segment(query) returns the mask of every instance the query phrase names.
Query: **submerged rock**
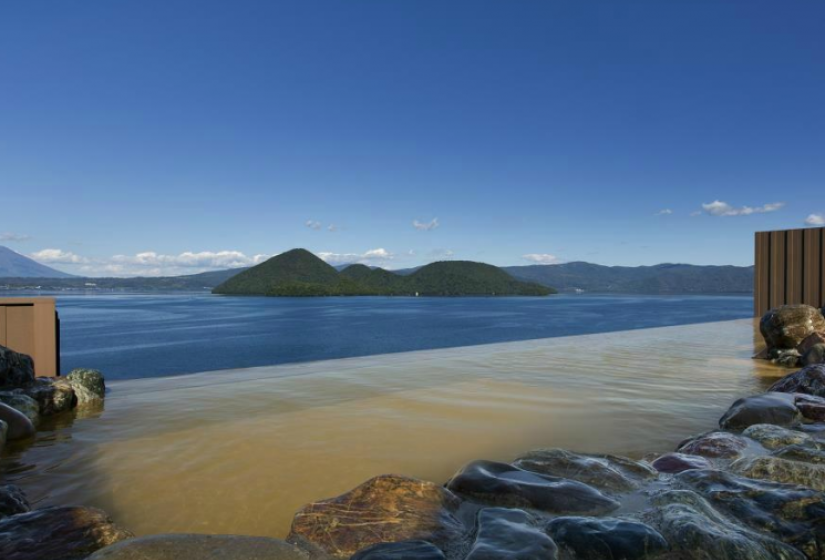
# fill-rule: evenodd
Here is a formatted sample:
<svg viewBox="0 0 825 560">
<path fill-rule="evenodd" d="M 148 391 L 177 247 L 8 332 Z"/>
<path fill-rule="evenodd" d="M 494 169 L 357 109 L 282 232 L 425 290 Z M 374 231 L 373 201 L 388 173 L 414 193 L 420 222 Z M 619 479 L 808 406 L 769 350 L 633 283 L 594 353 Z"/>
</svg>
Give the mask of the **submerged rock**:
<svg viewBox="0 0 825 560">
<path fill-rule="evenodd" d="M 24 414 L 18 410 L 0 402 L 0 420 L 6 427 L 5 436 L 7 441 L 12 441 L 30 438 L 34 436 L 36 431 L 33 422 Z"/>
<path fill-rule="evenodd" d="M 33 359 L 30 356 L 16 352 L 4 346 L 0 346 L 0 388 L 22 388 L 31 385 L 35 380 Z"/>
<path fill-rule="evenodd" d="M 168 535 L 155 535 L 127 540 L 102 549 L 87 558 L 90 560 L 275 560 L 311 560 L 309 554 L 284 541 L 272 538 L 230 535 L 170 534 Z"/>
<path fill-rule="evenodd" d="M 74 390 L 77 397 L 78 405 L 82 405 L 92 402 L 97 402 L 103 400 L 105 396 L 105 382 L 103 374 L 100 371 L 92 369 L 79 368 L 71 371 L 66 377 Z"/>
<path fill-rule="evenodd" d="M 576 560 L 598 560 L 607 559 L 640 560 L 653 557 L 668 549 L 668 545 L 664 537 L 651 527 L 641 522 L 607 518 L 603 519 L 576 517 L 562 517 L 553 520 L 547 526 L 547 531 L 560 548 Z"/>
<path fill-rule="evenodd" d="M 0 487 L 0 520 L 13 515 L 30 511 L 30 506 L 24 492 L 18 487 L 14 485 L 4 485 Z"/>
<path fill-rule="evenodd" d="M 819 309 L 806 305 L 785 305 L 771 310 L 764 314 L 760 321 L 760 330 L 769 348 L 787 349 L 796 348 L 802 341 L 815 332 L 825 331 L 825 319 Z"/>
<path fill-rule="evenodd" d="M 811 365 L 804 368 L 783 378 L 770 387 L 769 392 L 790 393 L 801 393 L 821 397 L 825 397 L 825 364 L 819 365 Z"/>
<path fill-rule="evenodd" d="M 747 440 L 734 434 L 726 432 L 714 431 L 683 441 L 678 447 L 677 452 L 689 455 L 697 455 L 710 458 L 718 458 L 731 459 L 739 457 L 748 446 Z"/>
<path fill-rule="evenodd" d="M 731 465 L 731 471 L 753 479 L 758 479 L 803 486 L 817 490 L 825 490 L 825 465 L 808 463 L 775 456 L 764 457 L 744 458 L 737 461 Z"/>
<path fill-rule="evenodd" d="M 538 449 L 530 452 L 516 459 L 512 465 L 525 470 L 551 476 L 575 480 L 605 490 L 620 492 L 630 491 L 638 487 L 640 482 L 655 477 L 657 473 L 650 465 L 625 458 L 611 455 L 598 455 L 580 454 L 562 449 Z"/>
<path fill-rule="evenodd" d="M 71 410 L 76 405 L 77 401 L 73 388 L 69 381 L 63 378 L 48 379 L 44 378 L 39 378 L 30 387 L 25 390 L 26 394 L 37 401 L 39 407 L 38 411 L 41 416 L 50 416 Z"/>
<path fill-rule="evenodd" d="M 0 557 L 4 560 L 81 560 L 101 548 L 129 538 L 132 534 L 114 525 L 104 512 L 93 508 L 77 507 L 52 507 L 12 516 L 0 521 Z"/>
<path fill-rule="evenodd" d="M 425 541 L 406 541 L 395 543 L 385 543 L 374 545 L 363 550 L 352 556 L 350 560 L 446 560 L 444 553 L 439 549 L 430 543 Z"/>
<path fill-rule="evenodd" d="M 772 424 L 784 427 L 790 427 L 797 426 L 800 422 L 802 417 L 795 404 L 794 396 L 781 393 L 768 393 L 759 395 L 737 399 L 730 408 L 720 420 L 719 424 L 722 429 L 737 430 L 743 430 L 755 424 Z"/>
<path fill-rule="evenodd" d="M 825 363 L 825 343 L 817 344 L 810 348 L 801 355 L 800 362 L 802 366 L 816 365 Z"/>
<path fill-rule="evenodd" d="M 793 445 L 779 449 L 772 454 L 772 456 L 793 461 L 798 461 L 821 464 L 825 463 L 825 450 L 821 444 L 816 443 L 812 444 L 798 445 Z"/>
<path fill-rule="evenodd" d="M 749 427 L 742 432 L 743 436 L 750 438 L 760 443 L 763 447 L 773 450 L 786 446 L 807 443 L 813 441 L 812 437 L 802 432 L 784 428 L 771 424 L 756 424 Z"/>
<path fill-rule="evenodd" d="M 813 347 L 820 345 L 825 345 L 825 334 L 822 332 L 814 332 L 801 341 L 796 348 L 802 356 L 803 355 L 810 351 Z"/>
<path fill-rule="evenodd" d="M 685 471 L 691 469 L 705 469 L 713 467 L 709 460 L 702 456 L 685 454 L 684 453 L 672 452 L 661 456 L 651 463 L 657 471 L 664 473 L 673 474 Z"/>
<path fill-rule="evenodd" d="M 486 508 L 478 513 L 476 538 L 465 560 L 497 560 L 505 558 L 515 560 L 556 560 L 558 551 L 556 545 L 546 533 L 531 526 L 531 517 L 522 510 L 496 508 Z"/>
<path fill-rule="evenodd" d="M 825 398 L 798 393 L 795 396 L 795 404 L 804 418 L 812 422 L 816 422 L 825 421 Z"/>
<path fill-rule="evenodd" d="M 312 503 L 304 507 L 295 515 L 288 540 L 297 544 L 307 542 L 338 558 L 348 558 L 356 552 L 374 544 L 414 540 L 424 540 L 437 545 L 457 540 L 466 530 L 454 515 L 461 501 L 450 491 L 433 483 L 396 475 L 383 475 L 370 480 L 351 491 L 336 498 Z"/>
<path fill-rule="evenodd" d="M 39 417 L 39 403 L 35 400 L 18 389 L 11 391 L 0 391 L 0 403 L 4 404 L 20 412 L 28 418 L 33 424 L 37 424 Z"/>
<path fill-rule="evenodd" d="M 598 514 L 610 512 L 618 508 L 619 503 L 604 495 L 596 489 L 583 483 L 524 470 L 509 464 L 489 461 L 475 461 L 464 467 L 446 485 L 451 491 L 482 503 L 510 507 L 521 507 L 532 508 L 552 513 L 569 513 Z"/>
</svg>

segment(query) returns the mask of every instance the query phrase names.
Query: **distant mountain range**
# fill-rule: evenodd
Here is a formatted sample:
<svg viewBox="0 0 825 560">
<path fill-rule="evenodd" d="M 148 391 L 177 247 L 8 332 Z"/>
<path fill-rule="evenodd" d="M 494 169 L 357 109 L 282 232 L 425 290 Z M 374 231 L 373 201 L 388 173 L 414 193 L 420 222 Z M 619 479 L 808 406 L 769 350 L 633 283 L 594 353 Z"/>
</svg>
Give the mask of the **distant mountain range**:
<svg viewBox="0 0 825 560">
<path fill-rule="evenodd" d="M 39 263 L 4 246 L 0 246 L 0 276 L 16 277 L 21 278 L 71 278 L 74 276 L 57 270 Z"/>
</svg>

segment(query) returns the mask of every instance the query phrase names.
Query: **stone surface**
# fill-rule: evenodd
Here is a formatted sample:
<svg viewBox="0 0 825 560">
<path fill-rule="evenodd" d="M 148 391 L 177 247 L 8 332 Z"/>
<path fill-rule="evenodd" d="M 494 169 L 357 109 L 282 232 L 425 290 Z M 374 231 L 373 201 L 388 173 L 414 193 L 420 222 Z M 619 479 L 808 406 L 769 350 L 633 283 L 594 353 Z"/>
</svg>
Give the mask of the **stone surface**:
<svg viewBox="0 0 825 560">
<path fill-rule="evenodd" d="M 17 389 L 10 391 L 0 391 L 0 402 L 24 414 L 32 423 L 36 425 L 39 419 L 39 403 L 31 397 L 22 392 L 22 390 Z"/>
<path fill-rule="evenodd" d="M 529 515 L 522 510 L 497 508 L 488 508 L 478 512 L 476 538 L 465 560 L 494 560 L 505 559 L 518 560 L 553 560 L 557 558 L 557 546 L 546 533 L 530 525 L 532 521 Z"/>
<path fill-rule="evenodd" d="M 372 479 L 351 491 L 336 498 L 312 503 L 304 507 L 295 515 L 288 540 L 299 545 L 307 542 L 338 558 L 348 558 L 356 552 L 374 544 L 414 540 L 424 540 L 437 545 L 459 539 L 466 528 L 453 516 L 461 501 L 450 491 L 432 483 L 402 476 L 384 475 Z"/>
<path fill-rule="evenodd" d="M 793 445 L 776 450 L 772 456 L 793 461 L 797 461 L 821 464 L 825 463 L 825 450 L 823 445 L 818 444 Z"/>
<path fill-rule="evenodd" d="M 547 531 L 561 549 L 577 560 L 597 560 L 608 559 L 641 560 L 653 557 L 668 549 L 668 544 L 658 532 L 649 526 L 639 522 L 616 519 L 604 519 L 576 517 L 561 517 L 553 520 L 547 526 Z"/>
<path fill-rule="evenodd" d="M 775 456 L 739 459 L 731 465 L 731 471 L 750 478 L 804 486 L 817 490 L 825 490 L 825 465 L 808 463 Z"/>
<path fill-rule="evenodd" d="M 760 330 L 769 348 L 787 349 L 796 348 L 802 341 L 815 332 L 820 331 L 825 331 L 825 319 L 819 309 L 806 305 L 786 305 L 767 311 L 760 321 Z"/>
<path fill-rule="evenodd" d="M 14 485 L 2 485 L 0 488 L 0 519 L 21 513 L 25 513 L 30 510 L 30 506 L 26 497 L 22 489 Z"/>
<path fill-rule="evenodd" d="M 6 426 L 6 437 L 7 441 L 12 441 L 30 438 L 34 436 L 36 431 L 33 423 L 28 417 L 18 410 L 0 402 L 0 419 Z"/>
<path fill-rule="evenodd" d="M 770 392 L 791 393 L 800 393 L 812 395 L 820 397 L 825 397 L 825 365 L 812 365 L 804 368 L 783 378 L 773 385 L 769 390 Z"/>
<path fill-rule="evenodd" d="M 8 435 L 8 424 L 4 420 L 0 419 L 0 454 L 2 454 L 3 449 L 6 443 Z"/>
<path fill-rule="evenodd" d="M 102 549 L 87 558 L 89 560 L 310 560 L 309 554 L 286 542 L 273 538 L 227 535 L 170 534 L 168 535 L 155 535 L 127 540 Z"/>
<path fill-rule="evenodd" d="M 731 433 L 725 432 L 714 431 L 683 441 L 678 447 L 677 452 L 690 455 L 697 455 L 712 458 L 718 458 L 731 459 L 739 457 L 748 446 L 747 441 L 743 438 Z"/>
<path fill-rule="evenodd" d="M 773 450 L 791 445 L 802 444 L 813 441 L 812 437 L 802 432 L 784 428 L 771 424 L 756 424 L 749 427 L 742 432 L 743 436 L 750 438 L 760 443 L 763 447 Z"/>
<path fill-rule="evenodd" d="M 657 471 L 664 473 L 673 474 L 685 471 L 691 469 L 705 469 L 713 467 L 709 460 L 702 456 L 673 452 L 661 456 L 651 463 Z"/>
<path fill-rule="evenodd" d="M 515 460 L 513 465 L 522 469 L 550 476 L 574 480 L 594 486 L 600 489 L 618 492 L 625 492 L 637 488 L 641 482 L 655 477 L 657 472 L 649 465 L 621 457 L 609 455 L 584 455 L 561 449 L 540 449 L 529 452 Z"/>
<path fill-rule="evenodd" d="M 39 414 L 42 416 L 49 416 L 65 412 L 71 410 L 75 406 L 77 402 L 74 391 L 69 381 L 63 378 L 50 379 L 48 378 L 39 378 L 29 387 L 25 391 L 27 395 L 37 401 L 39 408 Z"/>
<path fill-rule="evenodd" d="M 793 396 L 795 396 L 795 404 L 803 417 L 807 420 L 814 422 L 818 422 L 825 421 L 825 398 L 798 393 Z"/>
<path fill-rule="evenodd" d="M 801 341 L 796 348 L 801 355 L 803 355 L 809 351 L 812 348 L 818 345 L 825 345 L 825 334 L 822 332 L 814 332 Z"/>
<path fill-rule="evenodd" d="M 789 368 L 794 368 L 800 366 L 802 356 L 796 348 L 784 349 L 773 348 L 768 351 L 769 360 L 773 363 Z"/>
<path fill-rule="evenodd" d="M 359 552 L 351 557 L 351 560 L 446 560 L 443 552 L 432 544 L 425 541 L 407 541 L 395 543 L 384 543 L 372 546 Z"/>
<path fill-rule="evenodd" d="M 524 470 L 508 464 L 488 461 L 475 461 L 464 467 L 446 485 L 452 492 L 482 503 L 506 507 L 531 508 L 553 513 L 588 514 L 598 514 L 610 512 L 618 508 L 619 503 L 604 495 L 596 489 L 583 483 Z"/>
<path fill-rule="evenodd" d="M 817 344 L 801 354 L 800 363 L 803 366 L 816 365 L 825 363 L 825 344 Z"/>
<path fill-rule="evenodd" d="M 105 382 L 103 374 L 99 370 L 79 368 L 71 371 L 66 377 L 74 390 L 77 398 L 78 405 L 83 405 L 103 400 L 105 396 Z"/>
<path fill-rule="evenodd" d="M 30 356 L 16 352 L 4 346 L 0 346 L 0 388 L 19 388 L 26 387 L 33 383 L 35 378 L 33 361 Z"/>
<path fill-rule="evenodd" d="M 731 430 L 743 430 L 755 424 L 772 424 L 784 427 L 790 427 L 797 426 L 801 420 L 801 414 L 795 405 L 793 396 L 780 393 L 768 393 L 744 398 L 736 400 L 719 422 L 720 428 Z"/>
<path fill-rule="evenodd" d="M 128 538 L 132 535 L 113 524 L 104 512 L 92 508 L 74 507 L 53 507 L 20 514 L 0 520 L 0 557 L 4 560 L 81 560 L 101 548 Z"/>
</svg>

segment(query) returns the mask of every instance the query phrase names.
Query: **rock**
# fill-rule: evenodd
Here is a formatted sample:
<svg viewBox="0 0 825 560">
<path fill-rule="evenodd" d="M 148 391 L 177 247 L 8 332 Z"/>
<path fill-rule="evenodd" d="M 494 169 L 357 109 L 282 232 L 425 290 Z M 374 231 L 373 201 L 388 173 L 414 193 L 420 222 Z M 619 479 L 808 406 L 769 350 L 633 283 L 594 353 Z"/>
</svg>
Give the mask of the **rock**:
<svg viewBox="0 0 825 560">
<path fill-rule="evenodd" d="M 229 535 L 181 534 L 170 534 L 166 535 L 155 535 L 127 540 L 102 549 L 88 557 L 88 560 L 310 560 L 309 554 L 284 541 L 272 538 Z"/>
<path fill-rule="evenodd" d="M 668 543 L 676 558 L 680 560 L 802 560 L 806 557 L 790 546 L 770 537 L 761 535 L 733 523 L 718 513 L 700 495 L 688 490 L 670 490 L 657 495 L 652 499 L 656 507 L 646 511 L 642 518 L 656 529 Z M 686 471 L 686 474 L 701 471 Z"/>
<path fill-rule="evenodd" d="M 771 362 L 775 364 L 790 368 L 798 367 L 801 362 L 801 355 L 796 348 L 786 349 L 773 348 L 768 351 L 768 357 Z"/>
<path fill-rule="evenodd" d="M 807 420 L 815 422 L 825 421 L 825 399 L 811 395 L 807 395 L 799 393 L 794 395 L 795 397 L 795 404 L 803 417 Z"/>
<path fill-rule="evenodd" d="M 793 396 L 780 393 L 767 393 L 759 395 L 738 399 L 730 408 L 720 420 L 719 424 L 722 429 L 735 430 L 742 430 L 755 424 L 773 424 L 785 427 L 797 426 L 801 420 L 801 414 L 795 405 Z"/>
<path fill-rule="evenodd" d="M 796 372 L 786 376 L 770 387 L 769 392 L 790 393 L 801 393 L 821 397 L 825 397 L 825 365 L 810 365 Z"/>
<path fill-rule="evenodd" d="M 507 507 L 526 507 L 553 513 L 566 513 L 599 514 L 615 510 L 619 507 L 619 503 L 604 495 L 596 489 L 583 483 L 528 471 L 508 464 L 488 461 L 475 461 L 464 467 L 446 485 L 451 491 L 482 503 Z"/>
<path fill-rule="evenodd" d="M 21 388 L 26 387 L 33 383 L 35 379 L 33 359 L 30 356 L 16 352 L 4 346 L 0 346 L 0 388 Z"/>
<path fill-rule="evenodd" d="M 352 556 L 350 560 L 446 560 L 444 553 L 432 544 L 425 541 L 405 541 L 407 542 L 389 543 L 384 543 L 372 546 L 365 549 Z"/>
<path fill-rule="evenodd" d="M 725 432 L 714 431 L 686 440 L 679 444 L 677 452 L 689 455 L 697 455 L 712 458 L 721 458 L 730 459 L 739 457 L 748 446 L 747 440 L 736 435 Z"/>
<path fill-rule="evenodd" d="M 2 450 L 6 443 L 8 434 L 8 424 L 4 420 L 0 419 L 0 454 L 2 454 Z"/>
<path fill-rule="evenodd" d="M 825 319 L 819 309 L 806 305 L 785 305 L 768 311 L 760 320 L 760 330 L 769 348 L 787 349 L 796 348 L 802 341 L 815 332 L 820 331 L 825 331 Z"/>
<path fill-rule="evenodd" d="M 825 345 L 825 335 L 821 332 L 814 332 L 801 341 L 796 348 L 801 356 L 808 352 L 812 348 L 818 345 Z"/>
<path fill-rule="evenodd" d="M 33 385 L 26 389 L 26 394 L 38 402 L 40 416 L 49 416 L 68 411 L 76 406 L 77 400 L 72 386 L 68 380 L 61 378 L 50 379 L 48 378 L 38 378 Z"/>
<path fill-rule="evenodd" d="M 749 478 L 804 486 L 816 490 L 825 490 L 825 465 L 814 464 L 773 456 L 746 458 L 738 460 L 731 465 L 731 470 Z M 825 515 L 825 508 L 822 513 Z"/>
<path fill-rule="evenodd" d="M 672 452 L 661 456 L 651 463 L 657 471 L 664 473 L 673 474 L 685 471 L 691 469 L 706 469 L 712 467 L 711 463 L 706 458 L 696 455 L 691 455 L 682 453 Z"/>
<path fill-rule="evenodd" d="M 756 424 L 749 427 L 741 433 L 743 436 L 748 437 L 758 442 L 764 447 L 772 450 L 791 445 L 807 443 L 813 441 L 812 437 L 802 432 L 787 429 L 770 424 Z"/>
<path fill-rule="evenodd" d="M 772 456 L 793 461 L 797 461 L 821 464 L 825 464 L 825 450 L 820 444 L 816 443 L 812 445 L 793 445 L 776 450 Z"/>
<path fill-rule="evenodd" d="M 25 439 L 33 437 L 36 431 L 33 423 L 28 417 L 18 410 L 0 402 L 0 421 L 6 425 L 6 437 L 7 441 L 12 441 Z"/>
<path fill-rule="evenodd" d="M 452 492 L 432 483 L 401 476 L 383 475 L 372 479 L 351 491 L 336 498 L 312 503 L 304 507 L 295 515 L 288 540 L 300 546 L 304 541 L 313 544 L 336 558 L 348 558 L 356 552 L 374 544 L 414 540 L 425 540 L 438 546 L 459 539 L 465 529 L 454 515 L 461 502 Z"/>
<path fill-rule="evenodd" d="M 71 371 L 66 377 L 74 390 L 77 397 L 78 405 L 83 405 L 89 403 L 103 400 L 105 396 L 105 381 L 103 375 L 99 370 L 80 368 Z"/>
<path fill-rule="evenodd" d="M 24 492 L 18 487 L 14 485 L 4 485 L 0 487 L 0 520 L 13 515 L 30 511 L 30 506 Z"/>
<path fill-rule="evenodd" d="M 640 522 L 617 519 L 603 519 L 576 517 L 561 517 L 553 520 L 547 526 L 547 531 L 559 547 L 577 560 L 600 560 L 604 559 L 641 560 L 652 557 L 668 549 L 668 545 L 664 538 L 653 528 Z"/>
<path fill-rule="evenodd" d="M 4 404 L 24 414 L 35 426 L 39 420 L 39 403 L 31 397 L 27 395 L 20 390 L 16 389 L 11 391 L 0 391 L 0 403 Z"/>
<path fill-rule="evenodd" d="M 520 510 L 497 508 L 486 508 L 478 513 L 476 538 L 465 560 L 497 560 L 501 559 L 524 560 L 554 560 L 558 558 L 557 546 L 546 533 L 530 526 L 532 520 L 528 514 Z"/>
<path fill-rule="evenodd" d="M 82 507 L 52 507 L 12 516 L 0 521 L 0 557 L 4 560 L 81 560 L 101 548 L 131 537 L 130 533 L 119 528 L 100 510 Z"/>
<path fill-rule="evenodd" d="M 529 452 L 515 460 L 513 465 L 525 470 L 555 477 L 570 479 L 594 486 L 600 489 L 618 492 L 630 491 L 638 487 L 640 482 L 656 477 L 656 471 L 649 465 L 621 457 L 609 455 L 591 455 L 579 454 L 561 449 L 540 449 Z"/>
<path fill-rule="evenodd" d="M 816 344 L 801 355 L 800 364 L 803 366 L 816 365 L 825 363 L 825 344 Z"/>
</svg>

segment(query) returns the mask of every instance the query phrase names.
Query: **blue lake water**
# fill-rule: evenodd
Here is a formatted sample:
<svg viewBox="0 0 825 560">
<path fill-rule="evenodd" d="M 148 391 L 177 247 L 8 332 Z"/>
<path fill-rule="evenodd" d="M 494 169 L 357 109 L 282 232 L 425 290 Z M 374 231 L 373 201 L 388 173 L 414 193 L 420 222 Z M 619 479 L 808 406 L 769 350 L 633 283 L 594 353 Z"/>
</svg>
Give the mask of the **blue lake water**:
<svg viewBox="0 0 825 560">
<path fill-rule="evenodd" d="M 78 367 L 102 369 L 110 380 L 163 376 L 204 371 L 450 347 L 737 319 L 752 316 L 752 299 L 748 296 L 619 296 L 563 295 L 544 298 L 398 298 L 372 297 L 350 298 L 282 298 L 232 297 L 180 293 L 165 295 L 57 295 L 61 320 L 62 372 Z"/>
</svg>

